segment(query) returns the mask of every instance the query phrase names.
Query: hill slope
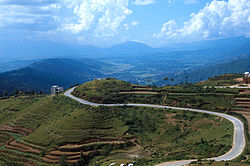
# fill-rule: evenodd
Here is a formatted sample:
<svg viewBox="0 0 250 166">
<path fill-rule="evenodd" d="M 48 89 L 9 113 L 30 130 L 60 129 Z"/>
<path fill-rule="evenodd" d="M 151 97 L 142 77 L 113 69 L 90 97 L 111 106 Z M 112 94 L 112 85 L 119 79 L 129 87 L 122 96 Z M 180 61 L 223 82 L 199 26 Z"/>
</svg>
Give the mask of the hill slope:
<svg viewBox="0 0 250 166">
<path fill-rule="evenodd" d="M 220 63 L 199 69 L 186 71 L 180 74 L 176 75 L 168 75 L 169 79 L 173 77 L 174 81 L 173 83 L 178 84 L 181 82 L 184 83 L 188 80 L 188 82 L 197 82 L 201 81 L 206 80 L 210 77 L 212 77 L 220 75 L 227 73 L 243 73 L 247 71 L 250 71 L 250 57 L 248 56 L 246 57 L 240 58 L 232 61 Z M 164 85 L 164 80 L 162 79 L 156 84 Z"/>
<path fill-rule="evenodd" d="M 0 94 L 5 91 L 12 93 L 16 90 L 21 90 L 28 91 L 32 90 L 39 91 L 41 90 L 48 93 L 52 85 L 57 84 L 66 88 L 77 83 L 81 83 L 84 82 L 89 81 L 97 77 L 102 77 L 104 76 L 101 72 L 103 68 L 107 67 L 107 64 L 100 62 L 96 60 L 84 59 L 79 60 L 65 59 L 46 59 L 48 60 L 43 60 L 32 64 L 27 67 L 17 70 L 11 71 L 4 73 L 0 73 Z"/>
<path fill-rule="evenodd" d="M 0 100 L 0 164 L 6 165 L 58 165 L 59 161 L 75 163 L 79 165 L 108 165 L 113 162 L 122 163 L 132 162 L 136 159 L 132 156 L 139 156 L 137 163 L 143 162 L 151 165 L 162 161 L 180 159 L 185 159 L 195 157 L 208 157 L 222 154 L 230 149 L 232 141 L 233 126 L 230 122 L 210 115 L 183 111 L 165 110 L 149 108 L 127 107 L 116 107 L 112 108 L 104 107 L 92 107 L 81 104 L 61 95 L 56 96 L 8 98 L 10 99 Z M 206 133 L 217 133 L 212 135 Z"/>
</svg>

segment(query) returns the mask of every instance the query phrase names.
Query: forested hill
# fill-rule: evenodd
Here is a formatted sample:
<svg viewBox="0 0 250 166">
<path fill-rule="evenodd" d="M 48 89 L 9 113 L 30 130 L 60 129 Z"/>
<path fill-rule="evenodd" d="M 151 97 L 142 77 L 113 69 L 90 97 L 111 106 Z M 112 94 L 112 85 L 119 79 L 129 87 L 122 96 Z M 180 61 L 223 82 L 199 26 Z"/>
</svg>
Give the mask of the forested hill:
<svg viewBox="0 0 250 166">
<path fill-rule="evenodd" d="M 6 72 L 0 74 L 0 95 L 6 90 L 9 94 L 14 92 L 16 90 L 20 90 L 29 91 L 33 90 L 37 92 L 44 91 L 42 92 L 49 93 L 51 85 L 57 84 L 66 88 L 77 83 L 80 83 L 92 80 L 93 78 L 103 77 L 103 75 L 100 71 L 105 67 L 107 67 L 107 64 L 100 62 L 96 60 L 84 59 L 77 60 L 65 59 L 46 59 L 32 64 L 24 68 L 17 70 Z"/>
<path fill-rule="evenodd" d="M 221 63 L 210 66 L 203 68 L 198 69 L 185 72 L 178 75 L 172 75 L 168 78 L 170 79 L 174 78 L 174 83 L 178 84 L 178 83 L 182 82 L 185 83 L 187 79 L 189 83 L 190 82 L 196 82 L 204 80 L 206 80 L 210 77 L 212 77 L 227 73 L 242 73 L 246 71 L 250 71 L 250 56 L 245 56 L 245 57 L 235 60 L 228 62 Z M 158 84 L 164 84 L 164 79 L 163 81 L 159 81 Z"/>
</svg>

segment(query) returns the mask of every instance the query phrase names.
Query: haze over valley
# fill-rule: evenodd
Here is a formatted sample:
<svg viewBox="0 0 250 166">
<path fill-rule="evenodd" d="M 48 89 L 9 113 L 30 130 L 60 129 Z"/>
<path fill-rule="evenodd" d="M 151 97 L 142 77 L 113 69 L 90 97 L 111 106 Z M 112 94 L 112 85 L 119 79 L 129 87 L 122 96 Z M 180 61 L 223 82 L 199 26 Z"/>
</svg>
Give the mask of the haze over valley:
<svg viewBox="0 0 250 166">
<path fill-rule="evenodd" d="M 0 0 L 0 166 L 185 166 L 226 166 L 250 166 L 250 0 L 77 0 Z"/>
</svg>

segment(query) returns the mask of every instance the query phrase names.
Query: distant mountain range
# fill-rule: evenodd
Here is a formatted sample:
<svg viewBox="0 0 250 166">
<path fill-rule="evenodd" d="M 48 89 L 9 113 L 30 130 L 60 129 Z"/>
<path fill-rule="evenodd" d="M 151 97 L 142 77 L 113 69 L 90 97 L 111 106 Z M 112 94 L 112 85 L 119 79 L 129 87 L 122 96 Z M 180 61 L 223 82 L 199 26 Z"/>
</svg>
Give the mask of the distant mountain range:
<svg viewBox="0 0 250 166">
<path fill-rule="evenodd" d="M 4 47 L 0 42 L 0 55 L 6 55 L 8 56 L 0 56 L 0 58 L 5 60 L 0 61 L 0 94 L 4 91 L 12 93 L 16 90 L 23 90 L 28 91 L 32 90 L 39 91 L 41 90 L 48 93 L 52 85 L 57 84 L 66 88 L 77 83 L 82 83 L 91 80 L 95 78 L 112 77 L 128 81 L 132 83 L 164 85 L 171 83 L 163 80 L 164 77 L 175 78 L 174 84 L 186 81 L 186 76 L 188 76 L 188 82 L 194 82 L 204 80 L 210 77 L 226 73 L 240 73 L 246 71 L 250 71 L 249 63 L 250 49 L 250 39 L 244 38 L 231 38 L 227 39 L 201 42 L 202 43 L 185 44 L 174 51 L 167 48 L 151 48 L 145 44 L 134 42 L 129 42 L 121 44 L 108 48 L 97 48 L 92 46 L 80 47 L 70 47 L 58 44 L 43 42 L 35 42 L 27 41 L 20 44 L 8 42 L 4 43 Z M 12 58 L 21 56 L 30 58 L 30 60 L 17 60 L 11 61 Z M 17 55 L 16 47 L 19 47 Z M 2 74 L 1 71 L 9 71 Z M 86 56 L 85 55 L 91 58 L 81 58 Z M 29 48 L 27 44 L 31 44 Z M 50 57 L 50 60 L 45 58 Z M 58 58 L 51 58 L 52 57 L 60 57 Z"/>
<path fill-rule="evenodd" d="M 0 93 L 6 91 L 12 94 L 16 90 L 30 91 L 33 90 L 38 91 L 36 92 L 42 91 L 48 94 L 52 85 L 59 85 L 67 88 L 72 85 L 79 83 L 81 83 L 92 80 L 95 78 L 103 77 L 104 75 L 97 70 L 103 70 L 101 69 L 107 67 L 107 64 L 95 60 L 87 59 L 74 60 L 70 59 L 49 59 L 36 62 L 24 68 L 3 73 L 0 74 Z"/>
<path fill-rule="evenodd" d="M 232 38 L 221 39 L 213 40 L 206 40 L 194 42 L 188 42 L 188 41 L 185 43 L 172 43 L 162 46 L 164 48 L 170 48 L 178 50 L 189 50 L 206 49 L 229 49 L 236 48 L 240 46 L 245 43 L 248 43 L 250 40 L 249 38 L 241 37 L 234 37 Z"/>
<path fill-rule="evenodd" d="M 220 63 L 206 67 L 201 68 L 194 70 L 189 70 L 179 74 L 172 74 L 168 75 L 169 80 L 172 79 L 174 79 L 174 84 L 185 83 L 186 81 L 194 83 L 195 82 L 200 82 L 198 81 L 206 80 L 211 77 L 217 76 L 228 73 L 242 73 L 242 74 L 247 71 L 250 71 L 250 56 L 242 56 L 242 57 L 232 61 Z M 167 83 L 159 77 L 159 81 L 155 84 L 159 85 L 163 85 Z M 171 83 L 172 84 L 173 83 L 169 81 L 169 83 Z"/>
<path fill-rule="evenodd" d="M 66 45 L 50 41 L 16 40 L 18 41 L 0 40 L 0 61 L 23 60 L 45 59 L 47 58 L 90 58 L 113 57 L 125 57 L 143 55 L 148 55 L 158 53 L 167 53 L 171 51 L 197 50 L 203 50 L 207 49 L 212 50 L 216 49 L 229 50 L 236 48 L 248 42 L 250 42 L 250 38 L 238 37 L 234 38 L 204 41 L 189 43 L 175 43 L 164 46 L 160 48 L 153 48 L 145 44 L 137 42 L 132 42 L 132 41 L 119 44 L 113 46 L 108 48 L 100 48 L 93 46 L 88 45 L 84 46 Z"/>
</svg>

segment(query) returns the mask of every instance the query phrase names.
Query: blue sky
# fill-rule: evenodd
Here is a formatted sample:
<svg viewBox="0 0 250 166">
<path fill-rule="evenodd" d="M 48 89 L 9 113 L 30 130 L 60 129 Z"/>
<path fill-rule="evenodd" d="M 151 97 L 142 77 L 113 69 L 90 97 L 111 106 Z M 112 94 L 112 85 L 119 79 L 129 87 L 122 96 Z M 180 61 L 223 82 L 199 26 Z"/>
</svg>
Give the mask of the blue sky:
<svg viewBox="0 0 250 166">
<path fill-rule="evenodd" d="M 5 40 L 18 40 L 22 39 L 43 40 L 50 40 L 67 44 L 94 45 L 104 47 L 127 41 L 136 41 L 143 42 L 152 46 L 158 46 L 173 42 L 183 42 L 232 37 L 235 36 L 250 36 L 250 0 L 158 0 L 0 0 L 0 39 Z"/>
</svg>

